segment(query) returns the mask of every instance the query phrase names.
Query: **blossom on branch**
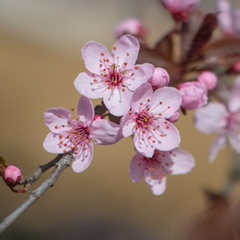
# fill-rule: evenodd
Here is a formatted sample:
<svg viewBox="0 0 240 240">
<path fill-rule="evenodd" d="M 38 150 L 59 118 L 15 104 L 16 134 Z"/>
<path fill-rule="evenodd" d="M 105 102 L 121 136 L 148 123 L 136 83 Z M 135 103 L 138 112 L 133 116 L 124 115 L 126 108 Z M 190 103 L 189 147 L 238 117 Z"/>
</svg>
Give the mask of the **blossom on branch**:
<svg viewBox="0 0 240 240">
<path fill-rule="evenodd" d="M 139 43 L 136 38 L 130 35 L 124 35 L 114 44 L 111 55 L 108 51 L 102 44 L 92 41 L 86 44 L 82 50 L 82 55 L 85 65 L 89 72 L 80 73 L 74 82 L 76 89 L 84 96 L 95 99 L 99 98 L 103 98 L 103 102 L 110 112 L 112 114 L 116 116 L 121 116 L 128 112 L 133 92 L 144 83 L 145 83 L 152 77 L 154 70 L 154 65 L 146 63 L 138 65 L 134 65 L 137 59 L 139 48 Z"/>
<path fill-rule="evenodd" d="M 181 105 L 182 98 L 178 90 L 171 87 L 164 87 L 157 89 L 154 93 L 150 84 L 146 83 L 137 89 L 133 94 L 130 111 L 122 117 L 120 125 L 121 127 L 123 136 L 126 137 L 133 135 L 134 144 L 137 151 L 147 157 L 152 157 L 155 149 L 166 151 L 176 148 L 180 142 L 180 135 L 176 127 L 169 121 L 167 119 L 174 115 Z"/>
<path fill-rule="evenodd" d="M 189 14 L 193 9 L 200 1 L 201 0 L 162 0 L 162 3 L 165 8 L 171 13 L 175 20 L 185 22 L 187 23 Z"/>
<path fill-rule="evenodd" d="M 164 151 L 155 150 L 154 155 L 150 158 L 148 158 L 139 153 L 136 154 L 131 161 L 130 166 L 130 174 L 131 180 L 135 183 L 139 182 L 143 177 L 150 188 L 153 194 L 157 195 L 161 195 L 165 191 L 166 187 L 166 175 L 170 174 L 171 175 L 185 174 L 191 171 L 195 164 L 194 158 L 189 153 L 184 151 L 179 148 L 177 148 L 170 151 L 162 152 Z"/>
<path fill-rule="evenodd" d="M 227 106 L 221 103 L 217 103 L 213 102 L 202 108 L 196 111 L 195 116 L 195 127 L 201 132 L 207 134 L 212 134 L 216 133 L 218 135 L 212 144 L 210 150 L 209 160 L 210 162 L 214 161 L 220 149 L 226 146 L 228 141 L 234 150 L 240 155 L 240 77 L 236 81 L 234 86 L 231 92 Z"/>
<path fill-rule="evenodd" d="M 110 122 L 105 119 L 94 118 L 94 111 L 93 106 L 90 100 L 86 97 L 82 96 L 79 101 L 78 106 L 78 116 L 72 119 L 70 111 L 62 108 L 54 108 L 47 110 L 44 114 L 44 120 L 46 125 L 51 131 L 47 136 L 43 144 L 44 148 L 49 152 L 58 154 L 70 152 L 74 152 L 73 153 L 74 160 L 72 164 L 72 167 L 75 172 L 81 172 L 88 168 L 92 160 L 93 156 L 93 145 L 92 141 L 97 144 L 106 145 L 116 143 L 119 139 L 118 131 L 119 127 L 117 124 Z"/>
</svg>

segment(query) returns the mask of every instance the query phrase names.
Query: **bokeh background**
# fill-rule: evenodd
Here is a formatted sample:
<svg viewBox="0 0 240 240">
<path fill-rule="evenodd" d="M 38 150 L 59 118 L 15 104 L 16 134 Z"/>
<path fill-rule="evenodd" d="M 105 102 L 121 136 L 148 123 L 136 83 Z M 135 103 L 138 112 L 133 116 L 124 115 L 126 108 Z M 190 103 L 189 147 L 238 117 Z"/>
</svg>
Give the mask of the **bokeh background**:
<svg viewBox="0 0 240 240">
<path fill-rule="evenodd" d="M 20 166 L 24 175 L 31 174 L 39 164 L 44 164 L 55 156 L 44 151 L 42 143 L 48 131 L 43 122 L 43 114 L 46 109 L 53 107 L 63 107 L 69 109 L 76 106 L 80 96 L 73 86 L 73 82 L 78 73 L 85 70 L 81 56 L 81 48 L 90 40 L 98 41 L 110 48 L 115 41 L 113 29 L 116 23 L 130 17 L 140 18 L 149 29 L 149 44 L 153 44 L 160 36 L 168 31 L 173 25 L 172 19 L 157 0 L 52 0 L 48 1 L 32 0 L 0 0 L 0 7 L 0 134 L 0 155 L 5 157 L 9 164 Z M 187 116 L 182 116 L 177 124 L 182 136 L 181 147 L 194 155 L 196 160 L 196 166 L 191 173 L 181 176 L 169 176 L 167 182 L 167 190 L 162 196 L 154 197 L 143 181 L 137 184 L 131 182 L 128 172 L 129 164 L 134 152 L 130 139 L 125 139 L 114 146 L 96 146 L 93 161 L 88 170 L 80 174 L 76 174 L 69 168 L 63 173 L 55 185 L 21 217 L 1 235 L 0 239 L 117 239 L 149 240 L 162 239 L 166 240 L 177 239 L 181 235 L 197 215 L 206 208 L 206 200 L 203 193 L 204 188 L 219 192 L 224 187 L 229 166 L 229 149 L 222 151 L 215 163 L 209 164 L 207 160 L 209 146 L 214 136 L 205 136 L 195 130 L 193 124 L 193 115 L 189 112 Z M 29 194 L 13 194 L 2 181 L 0 183 L 1 196 L 0 220 L 5 217 L 16 208 L 27 198 Z M 200 7 L 205 12 L 215 11 L 215 1 L 202 0 Z M 239 0 L 231 2 L 239 7 Z M 48 171 L 43 178 L 47 177 Z"/>
</svg>

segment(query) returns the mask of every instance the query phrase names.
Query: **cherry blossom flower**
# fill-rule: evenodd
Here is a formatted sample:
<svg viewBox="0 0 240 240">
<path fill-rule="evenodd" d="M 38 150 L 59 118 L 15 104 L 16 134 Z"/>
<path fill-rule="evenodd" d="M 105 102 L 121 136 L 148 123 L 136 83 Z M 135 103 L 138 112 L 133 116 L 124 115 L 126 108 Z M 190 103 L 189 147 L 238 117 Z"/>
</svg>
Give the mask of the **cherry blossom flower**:
<svg viewBox="0 0 240 240">
<path fill-rule="evenodd" d="M 178 110 L 181 104 L 181 95 L 177 89 L 169 87 L 160 88 L 153 92 L 151 85 L 147 83 L 137 89 L 134 93 L 131 104 L 131 110 L 127 114 L 122 117 L 120 125 L 121 127 L 123 136 L 127 137 L 134 134 L 134 144 L 137 151 L 147 157 L 152 157 L 155 149 L 166 151 L 174 149 L 179 145 L 180 137 L 178 130 L 171 122 L 166 119 L 170 118 Z"/>
<path fill-rule="evenodd" d="M 134 91 L 140 86 L 148 81 L 152 77 L 154 70 L 154 66 L 146 63 L 145 64 L 135 65 L 139 50 L 139 43 L 136 38 L 130 35 L 123 35 L 114 45 L 112 49 L 112 54 L 110 54 L 106 48 L 102 44 L 92 41 L 86 44 L 82 50 L 82 55 L 85 65 L 89 72 L 80 73 L 74 82 L 76 89 L 84 96 L 95 99 L 99 98 L 103 98 L 103 102 L 110 112 L 112 114 L 116 116 L 122 116 L 130 109 L 130 102 Z"/>
<path fill-rule="evenodd" d="M 137 19 L 131 18 L 129 19 L 127 19 L 119 23 L 115 26 L 115 32 L 116 36 L 118 39 L 124 35 L 126 34 L 130 34 L 135 36 L 139 38 L 144 40 L 146 38 L 147 34 L 147 29 L 141 21 Z"/>
<path fill-rule="evenodd" d="M 208 100 L 207 91 L 206 85 L 200 82 L 194 81 L 192 82 L 188 82 L 181 84 L 178 85 L 178 88 L 180 93 L 182 97 L 182 108 L 184 109 L 191 110 L 195 110 L 201 107 L 206 104 Z"/>
<path fill-rule="evenodd" d="M 18 184 L 22 177 L 21 171 L 18 167 L 11 165 L 9 166 L 5 169 L 2 178 L 3 176 L 3 179 L 8 186 L 12 188 Z"/>
<path fill-rule="evenodd" d="M 130 174 L 131 180 L 135 183 L 139 182 L 143 177 L 150 188 L 153 194 L 157 195 L 161 195 L 165 191 L 166 187 L 166 177 L 168 174 L 172 175 L 185 174 L 191 171 L 195 164 L 194 158 L 189 153 L 184 151 L 179 148 L 177 148 L 170 151 L 162 152 L 164 151 L 155 150 L 154 155 L 150 158 L 148 158 L 139 153 L 136 154 L 131 161 L 130 166 Z"/>
<path fill-rule="evenodd" d="M 207 134 L 218 134 L 218 135 L 211 145 L 210 150 L 209 160 L 210 162 L 214 161 L 219 151 L 226 146 L 227 142 L 229 142 L 233 149 L 238 153 L 240 153 L 240 94 L 239 96 L 240 88 L 240 77 L 236 81 L 234 86 L 231 92 L 227 106 L 221 103 L 217 103 L 213 102 L 202 108 L 197 110 L 195 113 L 195 127 L 201 132 Z"/>
<path fill-rule="evenodd" d="M 235 36 L 239 36 L 240 34 L 240 27 L 239 23 L 240 19 L 240 9 L 235 9 L 234 11 L 231 7 L 229 2 L 225 0 L 218 0 L 217 3 L 217 8 L 219 12 L 218 17 L 219 24 L 222 30 L 226 35 Z"/>
<path fill-rule="evenodd" d="M 188 20 L 189 11 L 190 13 L 196 5 L 201 1 L 199 0 L 162 0 L 163 5 L 172 15 L 177 21 L 187 22 Z"/>
<path fill-rule="evenodd" d="M 93 106 L 90 100 L 86 97 L 82 96 L 79 101 L 78 106 L 78 116 L 72 119 L 70 111 L 62 108 L 52 108 L 45 112 L 44 116 L 45 124 L 49 128 L 51 132 L 47 136 L 43 144 L 44 148 L 49 152 L 58 154 L 70 152 L 72 151 L 73 153 L 74 160 L 72 164 L 72 167 L 75 172 L 81 172 L 87 169 L 91 162 L 93 157 L 93 145 L 92 141 L 97 144 L 106 145 L 112 144 L 120 140 L 118 137 L 119 126 L 116 124 L 108 121 L 104 119 L 98 119 L 94 120 L 94 111 Z"/>
</svg>

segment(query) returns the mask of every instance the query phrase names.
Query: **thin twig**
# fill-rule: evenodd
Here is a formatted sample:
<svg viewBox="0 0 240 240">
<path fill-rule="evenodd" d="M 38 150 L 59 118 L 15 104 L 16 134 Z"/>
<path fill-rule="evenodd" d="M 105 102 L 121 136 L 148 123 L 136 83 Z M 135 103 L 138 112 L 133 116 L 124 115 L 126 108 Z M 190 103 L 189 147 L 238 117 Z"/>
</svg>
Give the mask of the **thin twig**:
<svg viewBox="0 0 240 240">
<path fill-rule="evenodd" d="M 6 217 L 0 225 L 0 234 L 18 218 L 31 206 L 51 187 L 52 187 L 58 178 L 61 174 L 70 164 L 72 160 L 72 156 L 70 155 L 65 155 L 56 163 L 56 167 L 55 169 L 50 175 L 47 179 L 47 180 L 42 183 L 35 191 L 31 192 L 31 193 L 28 199 L 20 206 L 7 217 Z"/>
<path fill-rule="evenodd" d="M 26 186 L 27 189 L 29 189 L 33 183 L 37 181 L 45 171 L 46 171 L 52 167 L 61 159 L 63 155 L 62 154 L 58 154 L 54 159 L 47 163 L 43 165 L 40 165 L 32 175 L 25 177 L 21 180 L 19 184 L 22 185 Z"/>
</svg>

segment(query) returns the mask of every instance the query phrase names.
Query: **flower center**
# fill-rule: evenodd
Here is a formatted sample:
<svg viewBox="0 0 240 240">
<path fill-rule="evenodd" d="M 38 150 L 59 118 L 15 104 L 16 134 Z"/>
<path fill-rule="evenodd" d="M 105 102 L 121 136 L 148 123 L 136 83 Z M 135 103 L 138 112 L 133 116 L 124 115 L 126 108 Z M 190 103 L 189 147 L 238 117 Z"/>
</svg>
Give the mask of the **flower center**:
<svg viewBox="0 0 240 240">
<path fill-rule="evenodd" d="M 145 111 L 142 112 L 137 116 L 136 121 L 137 125 L 136 128 L 140 128 L 147 129 L 150 125 L 151 127 L 153 117 L 149 112 Z"/>
<path fill-rule="evenodd" d="M 74 151 L 75 156 L 78 152 L 80 148 L 84 147 L 86 141 L 90 141 L 91 139 L 90 132 L 89 128 L 82 123 L 77 117 L 76 119 L 72 119 L 68 121 L 68 127 L 71 129 L 68 131 L 65 132 L 67 133 L 59 135 L 59 142 L 58 144 L 60 148 L 63 147 L 64 149 L 64 153 L 66 153 L 70 151 Z M 60 127 L 64 128 L 67 127 L 63 125 Z"/>
</svg>

